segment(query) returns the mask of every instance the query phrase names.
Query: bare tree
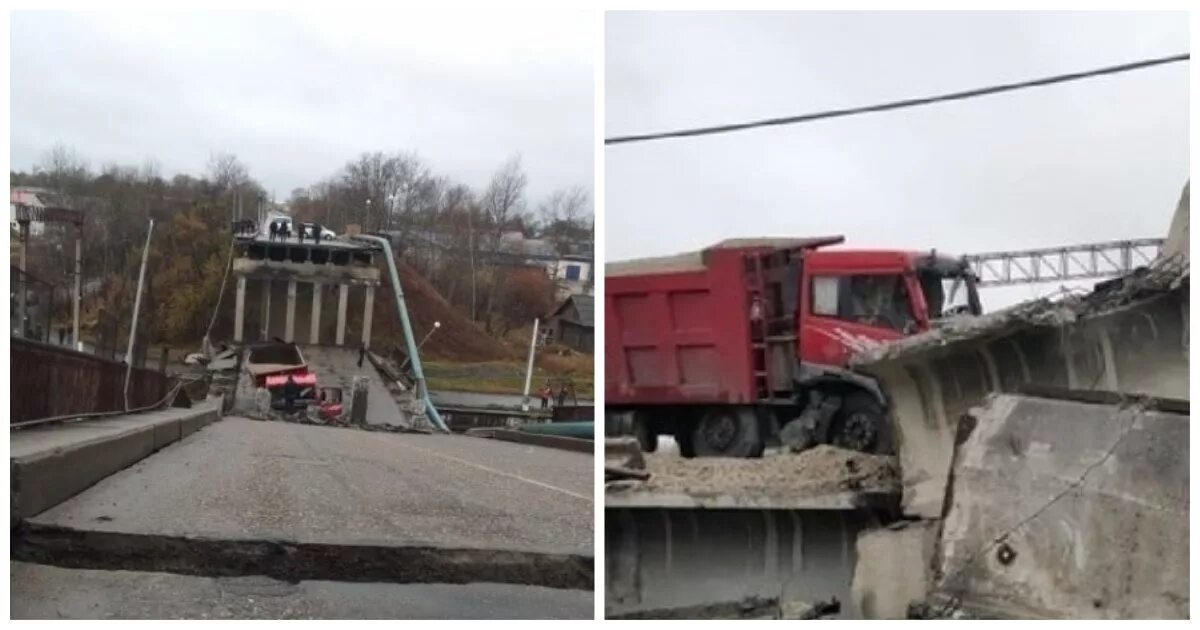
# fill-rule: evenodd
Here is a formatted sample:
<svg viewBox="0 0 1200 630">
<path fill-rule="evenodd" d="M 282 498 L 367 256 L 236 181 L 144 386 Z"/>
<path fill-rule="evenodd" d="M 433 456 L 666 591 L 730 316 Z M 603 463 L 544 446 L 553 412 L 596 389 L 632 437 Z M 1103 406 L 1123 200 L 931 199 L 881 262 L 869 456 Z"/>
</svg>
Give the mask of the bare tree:
<svg viewBox="0 0 1200 630">
<path fill-rule="evenodd" d="M 527 185 L 527 177 L 521 167 L 520 155 L 515 155 L 508 160 L 493 176 L 482 198 L 483 209 L 492 225 L 490 249 L 494 252 L 499 252 L 501 237 L 511 216 L 523 210 L 525 203 L 525 192 Z M 490 331 L 492 315 L 495 305 L 495 294 L 500 281 L 500 274 L 493 272 L 491 286 L 489 291 L 484 326 Z"/>
<path fill-rule="evenodd" d="M 524 209 L 527 178 L 522 169 L 520 155 L 510 158 L 493 176 L 482 198 L 482 207 L 492 225 L 494 238 L 492 247 L 498 247 L 500 238 L 511 216 Z"/>
<path fill-rule="evenodd" d="M 56 201 L 65 204 L 70 198 L 79 192 L 81 186 L 90 179 L 91 175 L 86 162 L 74 149 L 62 144 L 56 144 L 52 148 L 34 168 L 34 172 L 42 174 L 49 187 L 56 195 L 62 197 Z"/>
<path fill-rule="evenodd" d="M 233 153 L 215 153 L 210 155 L 207 169 L 210 181 L 222 192 L 236 188 L 250 180 L 248 169 Z"/>
<path fill-rule="evenodd" d="M 590 195 L 583 186 L 574 186 L 555 191 L 538 207 L 543 223 L 542 236 L 554 243 L 560 253 L 569 253 L 573 243 L 591 239 L 591 226 Z"/>
<path fill-rule="evenodd" d="M 539 214 L 546 225 L 562 222 L 570 224 L 582 224 L 585 216 L 590 214 L 588 206 L 590 199 L 588 191 L 582 186 L 577 185 L 568 188 L 556 190 L 544 201 L 539 206 Z"/>
<path fill-rule="evenodd" d="M 213 186 L 218 197 L 225 197 L 229 204 L 231 221 L 241 218 L 243 206 L 243 197 L 253 198 L 253 194 L 248 194 L 247 185 L 250 180 L 248 169 L 233 153 L 215 153 L 210 155 L 208 166 L 208 177 Z"/>
</svg>

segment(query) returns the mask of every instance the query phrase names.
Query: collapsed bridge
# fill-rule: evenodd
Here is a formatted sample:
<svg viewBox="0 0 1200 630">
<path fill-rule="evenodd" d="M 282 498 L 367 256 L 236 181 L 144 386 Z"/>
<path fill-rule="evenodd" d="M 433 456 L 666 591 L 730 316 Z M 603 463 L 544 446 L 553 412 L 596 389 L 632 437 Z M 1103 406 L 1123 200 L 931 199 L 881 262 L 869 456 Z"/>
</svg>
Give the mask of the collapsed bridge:
<svg viewBox="0 0 1200 630">
<path fill-rule="evenodd" d="M 690 474 L 662 464 L 662 455 L 612 447 L 606 466 L 607 613 L 610 617 L 643 618 L 745 617 L 1178 618 L 1188 617 L 1189 326 L 1188 191 L 1186 187 L 1161 254 L 1150 266 L 1099 285 L 1090 294 L 1033 302 L 989 315 L 959 319 L 929 331 L 861 351 L 850 360 L 852 369 L 879 382 L 896 451 L 890 474 L 868 475 L 867 455 L 840 450 L 794 454 L 769 451 L 760 459 L 687 464 Z M 805 482 L 813 474 L 799 459 L 828 458 L 840 471 L 839 482 L 814 490 Z M 796 468 L 780 480 L 776 468 Z"/>
</svg>

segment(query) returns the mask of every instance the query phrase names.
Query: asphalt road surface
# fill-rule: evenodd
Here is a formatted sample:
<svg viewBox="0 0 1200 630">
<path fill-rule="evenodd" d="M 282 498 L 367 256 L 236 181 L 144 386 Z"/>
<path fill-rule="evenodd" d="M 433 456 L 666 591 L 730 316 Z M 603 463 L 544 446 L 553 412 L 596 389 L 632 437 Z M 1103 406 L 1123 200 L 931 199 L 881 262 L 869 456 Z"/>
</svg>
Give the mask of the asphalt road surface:
<svg viewBox="0 0 1200 630">
<path fill-rule="evenodd" d="M 505 619 L 591 619 L 593 614 L 593 592 L 483 583 L 461 585 L 357 583 L 321 581 L 304 581 L 294 584 L 259 576 L 213 578 L 146 572 L 79 570 L 10 562 L 12 619 Z"/>
</svg>

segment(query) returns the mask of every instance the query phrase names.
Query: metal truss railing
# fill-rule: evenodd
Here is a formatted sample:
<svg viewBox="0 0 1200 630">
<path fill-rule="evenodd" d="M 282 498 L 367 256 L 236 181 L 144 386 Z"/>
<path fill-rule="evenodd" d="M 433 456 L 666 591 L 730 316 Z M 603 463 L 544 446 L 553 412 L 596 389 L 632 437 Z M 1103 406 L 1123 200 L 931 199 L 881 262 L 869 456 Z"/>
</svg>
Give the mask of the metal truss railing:
<svg viewBox="0 0 1200 630">
<path fill-rule="evenodd" d="M 1017 251 L 992 252 L 970 255 L 964 257 L 979 278 L 979 286 L 1002 286 L 1073 280 L 1106 278 L 1125 274 L 1140 266 L 1147 265 L 1159 255 L 1164 238 L 1127 240 Z"/>
</svg>

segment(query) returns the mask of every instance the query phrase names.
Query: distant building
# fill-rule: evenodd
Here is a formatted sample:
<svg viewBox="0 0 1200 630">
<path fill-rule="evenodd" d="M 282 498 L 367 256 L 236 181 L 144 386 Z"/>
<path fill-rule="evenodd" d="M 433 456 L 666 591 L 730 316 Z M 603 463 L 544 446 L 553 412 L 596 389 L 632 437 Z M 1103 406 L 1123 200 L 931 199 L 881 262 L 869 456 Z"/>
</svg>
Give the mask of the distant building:
<svg viewBox="0 0 1200 630">
<path fill-rule="evenodd" d="M 557 284 L 556 298 L 561 299 L 569 295 L 591 293 L 594 282 L 594 270 L 592 246 L 591 242 L 567 243 L 561 253 L 558 245 L 546 239 L 526 238 L 519 230 L 501 234 L 497 247 L 493 250 L 483 234 L 479 235 L 481 242 L 476 245 L 476 259 L 482 267 L 501 268 L 540 268 Z M 399 252 L 420 252 L 421 257 L 431 263 L 436 263 L 448 252 L 463 245 L 463 237 L 433 230 L 412 229 L 402 233 L 396 230 L 385 232 Z"/>
<path fill-rule="evenodd" d="M 45 198 L 52 193 L 46 189 L 31 187 L 15 187 L 10 190 L 10 229 L 15 232 L 20 229 L 17 219 L 17 204 L 38 208 L 42 208 L 50 205 Z M 29 226 L 30 236 L 41 236 L 45 231 L 45 223 L 40 221 L 30 221 Z"/>
<path fill-rule="evenodd" d="M 591 252 L 591 244 L 572 244 L 567 249 L 569 253 L 561 253 L 554 243 L 544 239 L 527 239 L 519 232 L 506 232 L 501 238 L 502 255 L 519 258 L 519 263 L 531 266 L 535 265 L 544 268 L 548 274 L 558 285 L 558 297 L 590 293 L 594 282 L 593 258 Z"/>
<path fill-rule="evenodd" d="M 590 295 L 571 295 L 561 302 L 548 319 L 546 342 L 551 343 L 558 343 L 589 354 L 593 353 L 594 327 L 594 297 Z"/>
</svg>

